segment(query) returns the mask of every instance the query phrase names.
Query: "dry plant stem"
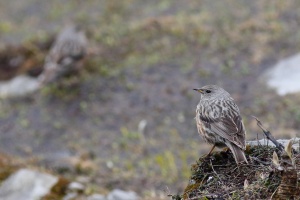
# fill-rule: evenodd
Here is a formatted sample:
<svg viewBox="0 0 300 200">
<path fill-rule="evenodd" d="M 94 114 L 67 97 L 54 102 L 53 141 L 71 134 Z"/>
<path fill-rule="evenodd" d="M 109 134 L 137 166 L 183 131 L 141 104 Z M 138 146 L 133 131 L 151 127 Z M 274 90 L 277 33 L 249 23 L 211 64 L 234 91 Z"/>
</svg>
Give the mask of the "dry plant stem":
<svg viewBox="0 0 300 200">
<path fill-rule="evenodd" d="M 255 157 L 252 157 L 250 158 L 264 165 L 269 165 L 270 163 L 269 162 L 265 162 Z"/>
<path fill-rule="evenodd" d="M 167 185 L 166 188 L 164 191 L 167 195 L 168 197 L 172 197 L 174 195 L 171 194 L 169 189 Z"/>
<path fill-rule="evenodd" d="M 223 183 L 217 172 L 215 171 L 211 160 L 210 159 L 211 166 L 213 171 L 221 183 L 223 184 Z"/>
<path fill-rule="evenodd" d="M 211 149 L 208 154 L 207 154 L 203 156 L 202 157 L 202 158 L 206 158 L 210 156 L 213 151 L 215 147 L 215 145 L 213 145 Z"/>
<path fill-rule="evenodd" d="M 261 122 L 257 117 L 253 116 L 252 116 L 255 120 L 256 118 L 257 124 L 260 127 L 267 138 L 269 140 L 273 143 L 276 147 L 277 148 L 281 151 L 285 150 L 284 149 L 284 146 L 275 139 L 270 132 L 271 131 L 266 130 L 263 126 Z"/>
<path fill-rule="evenodd" d="M 210 156 L 213 151 L 215 147 L 215 145 L 213 145 L 213 146 L 207 155 L 208 156 Z"/>
</svg>

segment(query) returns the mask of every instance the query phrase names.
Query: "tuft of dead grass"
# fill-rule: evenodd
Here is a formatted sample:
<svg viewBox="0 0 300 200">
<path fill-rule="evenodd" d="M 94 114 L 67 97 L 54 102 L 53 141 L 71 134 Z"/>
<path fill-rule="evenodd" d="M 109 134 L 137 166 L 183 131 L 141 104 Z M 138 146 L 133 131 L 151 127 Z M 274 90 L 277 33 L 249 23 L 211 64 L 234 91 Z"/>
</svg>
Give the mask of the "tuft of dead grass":
<svg viewBox="0 0 300 200">
<path fill-rule="evenodd" d="M 246 155 L 249 163 L 238 166 L 235 162 L 232 153 L 228 150 L 217 152 L 208 157 L 202 157 L 191 167 L 192 174 L 190 178 L 188 186 L 185 189 L 182 195 L 173 196 L 173 199 L 193 200 L 196 199 L 269 199 L 277 189 L 281 182 L 282 174 L 272 163 L 272 155 L 274 151 L 278 154 L 278 150 L 274 147 L 264 146 L 247 146 Z M 299 163 L 300 152 L 298 152 L 294 155 L 295 163 Z M 296 170 L 299 174 L 299 169 Z M 298 179 L 298 186 L 299 184 L 299 177 Z"/>
</svg>

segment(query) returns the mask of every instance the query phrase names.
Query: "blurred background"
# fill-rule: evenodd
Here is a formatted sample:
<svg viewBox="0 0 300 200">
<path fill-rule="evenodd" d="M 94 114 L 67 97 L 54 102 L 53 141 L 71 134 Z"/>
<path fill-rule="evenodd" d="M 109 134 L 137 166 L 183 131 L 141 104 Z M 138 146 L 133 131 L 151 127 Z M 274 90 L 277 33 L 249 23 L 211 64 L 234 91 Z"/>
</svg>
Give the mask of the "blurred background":
<svg viewBox="0 0 300 200">
<path fill-rule="evenodd" d="M 80 176 L 88 178 L 87 188 L 104 194 L 116 188 L 135 192 L 143 199 L 169 199 L 165 190 L 167 186 L 172 193 L 181 193 L 187 184 L 191 166 L 199 157 L 208 152 L 209 147 L 198 134 L 194 118 L 199 95 L 191 89 L 209 84 L 216 84 L 226 89 L 234 98 L 240 109 L 247 131 L 247 141 L 263 137 L 251 115 L 257 116 L 268 128 L 276 138 L 290 138 L 299 135 L 300 121 L 300 95 L 296 93 L 283 96 L 279 96 L 276 91 L 265 86 L 265 72 L 281 60 L 298 53 L 300 48 L 300 2 L 296 0 L 281 1 L 223 0 L 218 1 L 202 0 L 98 0 L 55 0 L 51 1 L 29 0 L 0 0 L 0 62 L 2 82 L 7 81 L 21 74 L 26 74 L 34 77 L 33 71 L 27 68 L 18 70 L 7 69 L 3 60 L 8 57 L 7 53 L 18 54 L 17 46 L 27 49 L 39 42 L 41 51 L 31 50 L 32 56 L 40 56 L 37 62 L 40 67 L 53 38 L 68 24 L 80 24 L 86 32 L 90 48 L 95 52 L 85 60 L 84 66 L 77 74 L 66 77 L 44 87 L 35 93 L 21 97 L 5 98 L 0 100 L 0 152 L 23 159 L 31 165 L 43 168 L 72 180 Z"/>
</svg>

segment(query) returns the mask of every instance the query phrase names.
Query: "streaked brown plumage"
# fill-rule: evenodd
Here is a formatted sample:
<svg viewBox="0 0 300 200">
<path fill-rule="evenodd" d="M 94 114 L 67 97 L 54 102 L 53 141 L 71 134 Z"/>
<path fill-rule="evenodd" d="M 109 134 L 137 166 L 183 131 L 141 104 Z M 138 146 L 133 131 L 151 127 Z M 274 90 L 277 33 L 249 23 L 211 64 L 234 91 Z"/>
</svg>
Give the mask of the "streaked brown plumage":
<svg viewBox="0 0 300 200">
<path fill-rule="evenodd" d="M 234 156 L 236 163 L 247 162 L 244 152 L 245 148 L 245 135 L 246 133 L 239 110 L 233 99 L 228 92 L 221 88 L 215 85 L 208 85 L 201 88 L 195 90 L 201 93 L 201 98 L 196 110 L 196 116 L 197 128 L 200 135 L 209 143 L 214 145 L 209 154 L 211 153 L 215 146 L 220 147 L 224 147 L 226 146 L 230 149 Z"/>
<path fill-rule="evenodd" d="M 77 70 L 78 66 L 78 62 L 83 59 L 87 52 L 87 45 L 88 41 L 84 32 L 79 26 L 69 26 L 62 30 L 62 31 L 57 37 L 53 45 L 52 46 L 50 51 L 45 60 L 44 70 L 42 74 L 41 74 L 39 78 L 41 83 L 49 83 L 54 81 L 62 76 L 66 75 L 74 70 Z"/>
</svg>

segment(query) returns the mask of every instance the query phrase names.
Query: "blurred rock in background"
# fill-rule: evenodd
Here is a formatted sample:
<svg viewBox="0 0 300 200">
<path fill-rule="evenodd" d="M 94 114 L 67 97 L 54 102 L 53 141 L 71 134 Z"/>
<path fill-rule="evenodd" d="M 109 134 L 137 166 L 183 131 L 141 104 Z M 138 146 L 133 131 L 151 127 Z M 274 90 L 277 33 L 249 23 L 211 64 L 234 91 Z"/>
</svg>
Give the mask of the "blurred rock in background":
<svg viewBox="0 0 300 200">
<path fill-rule="evenodd" d="M 300 91 L 300 67 L 299 69 L 300 63 L 300 53 L 289 58 L 282 60 L 273 67 L 268 70 L 262 78 L 267 82 L 268 86 L 269 86 L 275 89 L 279 95 L 284 95 L 292 93 L 299 93 Z"/>
</svg>

